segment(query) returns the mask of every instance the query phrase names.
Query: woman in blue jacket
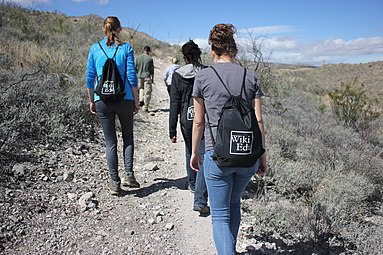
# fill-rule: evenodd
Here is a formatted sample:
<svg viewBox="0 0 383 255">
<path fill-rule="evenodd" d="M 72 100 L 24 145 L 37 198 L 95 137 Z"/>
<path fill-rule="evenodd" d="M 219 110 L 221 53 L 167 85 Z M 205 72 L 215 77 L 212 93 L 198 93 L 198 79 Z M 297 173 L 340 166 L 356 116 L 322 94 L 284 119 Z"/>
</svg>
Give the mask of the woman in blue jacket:
<svg viewBox="0 0 383 255">
<path fill-rule="evenodd" d="M 108 187 L 112 195 L 119 195 L 121 191 L 121 180 L 118 173 L 117 141 L 115 121 L 117 115 L 121 124 L 123 143 L 123 152 L 125 171 L 124 177 L 122 185 L 133 187 L 141 187 L 134 177 L 133 168 L 133 156 L 134 152 L 133 133 L 133 115 L 137 113 L 139 109 L 138 101 L 137 77 L 134 62 L 134 52 L 132 46 L 128 43 L 123 41 L 119 38 L 122 28 L 120 22 L 117 17 L 109 16 L 104 21 L 103 29 L 105 36 L 102 40 L 92 45 L 89 52 L 86 73 L 86 84 L 90 105 L 90 113 L 96 114 L 103 130 L 106 146 L 106 154 L 110 180 L 108 184 Z M 125 95 L 122 100 L 115 102 L 103 102 L 100 98 L 94 91 L 101 77 L 103 66 L 108 57 L 112 58 L 115 53 L 114 58 L 125 87 Z"/>
</svg>

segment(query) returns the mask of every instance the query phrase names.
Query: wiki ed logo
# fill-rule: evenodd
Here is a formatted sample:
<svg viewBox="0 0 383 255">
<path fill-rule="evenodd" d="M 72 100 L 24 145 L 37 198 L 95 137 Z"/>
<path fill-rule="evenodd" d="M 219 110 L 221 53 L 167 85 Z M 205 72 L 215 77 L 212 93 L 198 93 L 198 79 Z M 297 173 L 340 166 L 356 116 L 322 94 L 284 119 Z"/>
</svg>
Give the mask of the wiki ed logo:
<svg viewBox="0 0 383 255">
<path fill-rule="evenodd" d="M 253 136 L 253 132 L 251 131 L 233 131 L 235 130 L 231 131 L 230 142 L 230 154 L 243 155 L 248 155 L 252 153 Z"/>
<path fill-rule="evenodd" d="M 192 121 L 194 118 L 194 113 L 195 115 L 194 110 L 194 106 L 189 106 L 187 110 L 187 120 Z"/>
<path fill-rule="evenodd" d="M 104 82 L 102 86 L 102 91 L 100 92 L 104 95 L 111 95 L 115 93 L 114 82 L 115 81 L 110 81 L 108 80 Z"/>
</svg>

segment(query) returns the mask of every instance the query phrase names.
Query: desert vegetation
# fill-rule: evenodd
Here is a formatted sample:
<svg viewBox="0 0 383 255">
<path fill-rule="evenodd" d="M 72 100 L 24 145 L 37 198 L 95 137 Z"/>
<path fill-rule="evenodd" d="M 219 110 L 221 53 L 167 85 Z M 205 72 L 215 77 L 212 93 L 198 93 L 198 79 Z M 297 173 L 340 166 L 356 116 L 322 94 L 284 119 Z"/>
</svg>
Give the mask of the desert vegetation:
<svg viewBox="0 0 383 255">
<path fill-rule="evenodd" d="M 254 37 L 252 47 L 241 49 L 254 56 L 251 61 L 238 58 L 239 62 L 258 72 L 265 92 L 264 107 L 266 127 L 267 151 L 271 171 L 263 178 L 254 177 L 248 188 L 243 201 L 243 209 L 249 217 L 244 219 L 248 239 L 271 240 L 277 234 L 284 239 L 294 240 L 291 244 L 283 243 L 293 249 L 299 249 L 302 254 L 383 254 L 383 214 L 382 199 L 383 177 L 383 145 L 382 92 L 383 62 L 349 65 L 325 65 L 320 67 L 275 65 L 267 62 L 267 58 L 259 54 L 257 41 Z M 0 95 L 0 182 L 0 204 L 7 204 L 5 191 L 20 186 L 24 179 L 17 179 L 12 171 L 14 164 L 26 161 L 34 164 L 34 152 L 38 149 L 59 149 L 72 142 L 100 140 L 99 127 L 94 118 L 89 115 L 84 83 L 84 76 L 87 55 L 90 45 L 102 36 L 100 26 L 103 19 L 97 16 L 70 17 L 57 13 L 51 13 L 25 9 L 18 6 L 2 3 L 1 7 L 0 68 L 0 84 L 3 89 Z M 150 44 L 156 57 L 170 57 L 179 54 L 179 47 L 160 42 L 143 33 L 134 33 L 134 28 L 123 29 L 124 40 L 131 40 L 138 55 L 145 44 Z M 12 228 L 0 228 L 0 254 L 11 241 Z M 0 224 L 9 220 L 9 216 L 0 213 Z M 9 184 L 11 179 L 16 183 L 16 187 Z M 23 202 L 18 209 L 23 211 Z"/>
</svg>

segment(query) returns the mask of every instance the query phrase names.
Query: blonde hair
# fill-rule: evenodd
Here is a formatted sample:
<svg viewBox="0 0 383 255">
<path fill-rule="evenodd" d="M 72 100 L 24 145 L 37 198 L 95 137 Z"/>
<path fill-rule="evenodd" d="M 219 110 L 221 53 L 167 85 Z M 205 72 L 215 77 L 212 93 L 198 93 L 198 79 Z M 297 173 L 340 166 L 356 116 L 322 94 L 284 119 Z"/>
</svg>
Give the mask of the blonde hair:
<svg viewBox="0 0 383 255">
<path fill-rule="evenodd" d="M 226 55 L 234 59 L 238 51 L 235 40 L 234 39 L 234 35 L 236 31 L 235 27 L 231 24 L 216 24 L 210 32 L 208 43 L 211 45 L 212 49 L 215 53 L 217 56 Z"/>
<path fill-rule="evenodd" d="M 114 16 L 109 16 L 104 20 L 104 24 L 103 26 L 105 34 L 107 38 L 106 44 L 109 46 L 113 45 L 115 43 L 120 44 L 124 42 L 118 38 L 118 34 L 121 32 L 122 28 L 120 22 L 118 18 Z"/>
</svg>

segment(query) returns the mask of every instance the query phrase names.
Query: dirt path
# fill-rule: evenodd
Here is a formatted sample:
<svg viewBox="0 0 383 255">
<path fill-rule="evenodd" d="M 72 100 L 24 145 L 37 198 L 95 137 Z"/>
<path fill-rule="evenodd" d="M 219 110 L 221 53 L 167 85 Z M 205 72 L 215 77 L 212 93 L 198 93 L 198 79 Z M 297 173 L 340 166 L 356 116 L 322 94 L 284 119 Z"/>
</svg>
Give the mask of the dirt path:
<svg viewBox="0 0 383 255">
<path fill-rule="evenodd" d="M 193 195 L 190 191 L 186 189 L 186 172 L 185 167 L 184 144 L 180 131 L 177 133 L 179 138 L 177 144 L 172 144 L 168 137 L 168 116 L 169 100 L 165 85 L 162 80 L 162 74 L 169 62 L 159 59 L 155 59 L 155 84 L 153 88 L 153 105 L 152 112 L 149 113 L 148 121 L 155 123 L 156 128 L 161 129 L 161 135 L 152 139 L 159 139 L 162 141 L 156 141 L 151 147 L 158 150 L 153 152 L 153 154 L 161 154 L 168 159 L 158 164 L 159 170 L 152 173 L 153 183 L 162 178 L 172 180 L 173 186 L 165 191 L 162 189 L 162 195 L 166 197 L 167 207 L 172 208 L 173 212 L 168 221 L 175 225 L 172 231 L 174 240 L 174 244 L 180 254 L 199 254 L 215 254 L 215 250 L 212 237 L 210 217 L 199 217 L 198 213 L 192 210 L 193 202 Z M 148 143 L 154 142 L 148 139 Z M 159 143 L 162 147 L 156 147 Z M 149 182 L 145 185 L 152 185 Z"/>
</svg>

